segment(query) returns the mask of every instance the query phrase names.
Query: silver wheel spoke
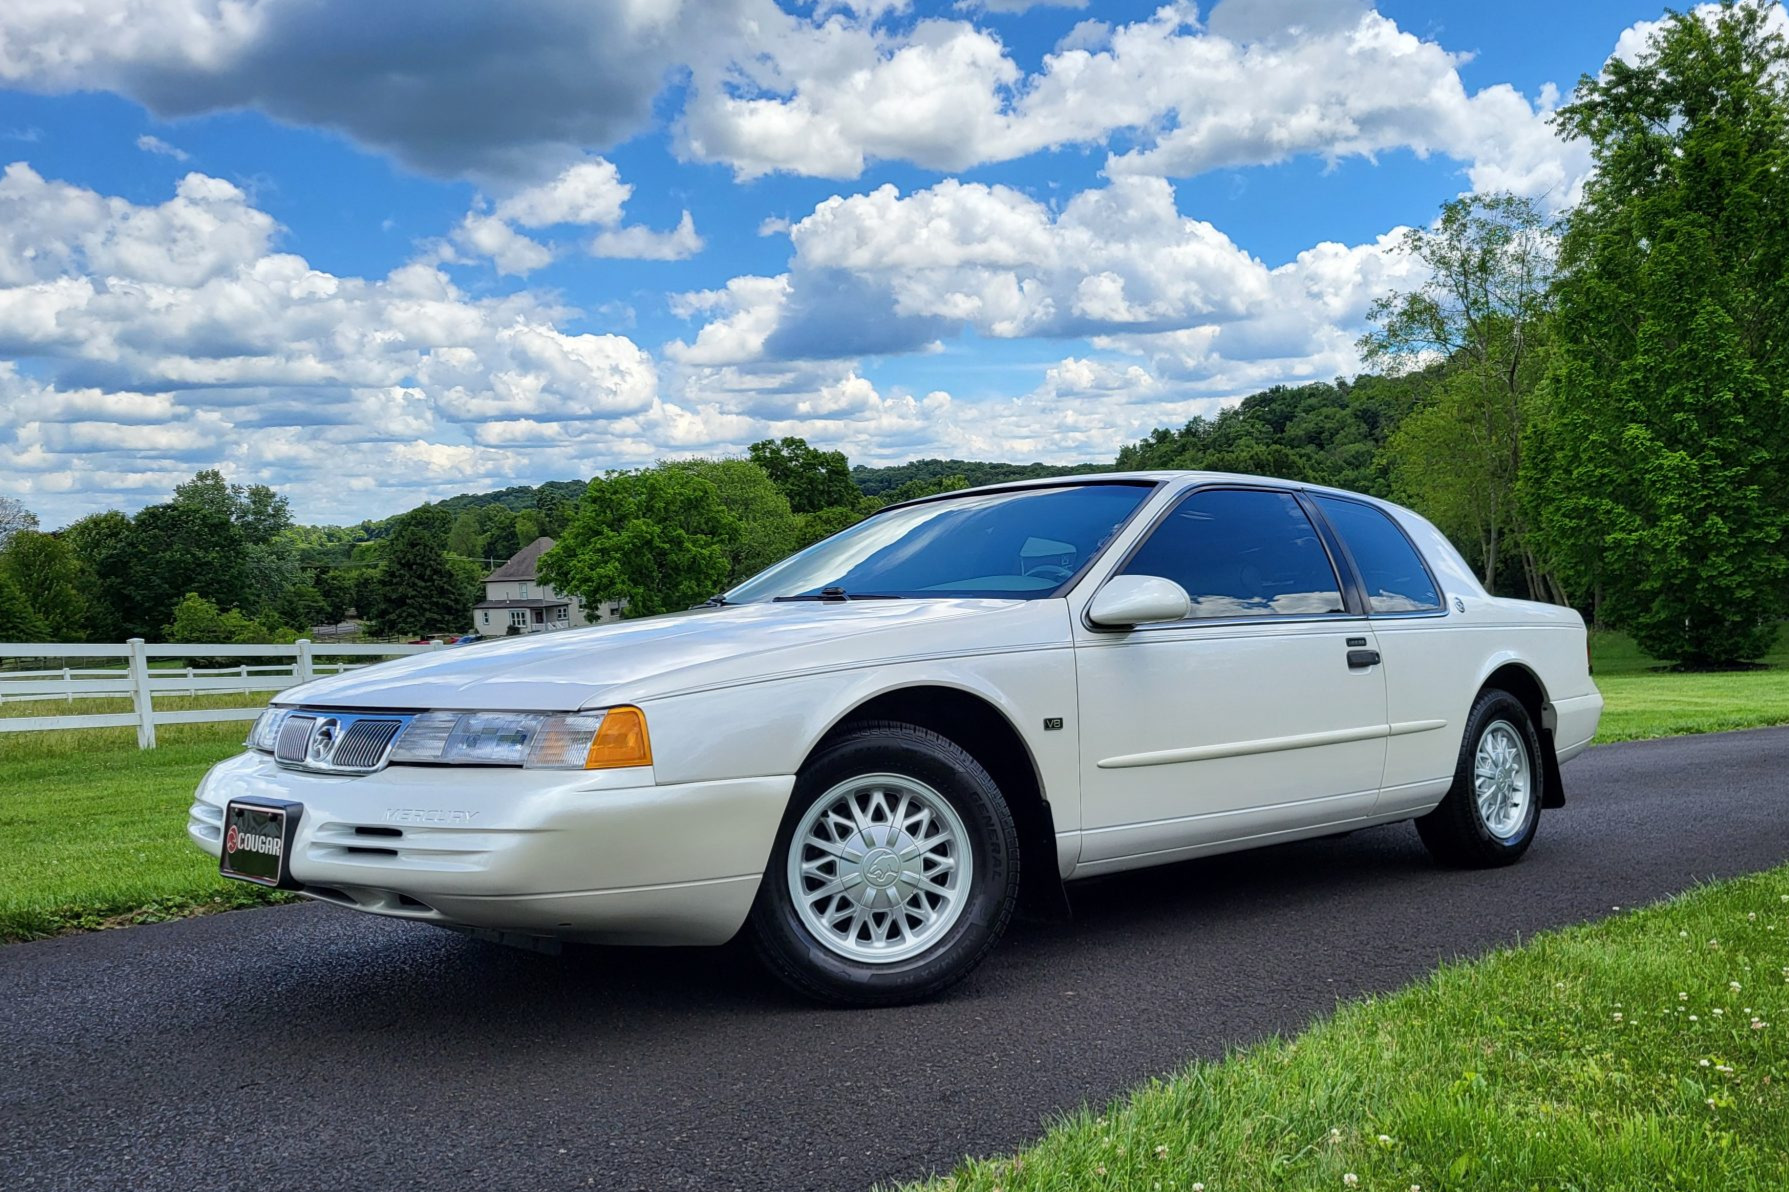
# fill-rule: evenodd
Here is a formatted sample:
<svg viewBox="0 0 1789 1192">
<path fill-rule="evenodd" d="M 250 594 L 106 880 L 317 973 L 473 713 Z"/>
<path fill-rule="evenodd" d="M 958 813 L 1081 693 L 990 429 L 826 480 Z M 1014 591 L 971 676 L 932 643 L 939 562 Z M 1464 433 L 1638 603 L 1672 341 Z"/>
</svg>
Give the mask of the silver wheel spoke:
<svg viewBox="0 0 1789 1192">
<path fill-rule="evenodd" d="M 952 805 L 932 787 L 906 776 L 878 773 L 840 783 L 814 802 L 797 825 L 788 854 L 787 879 L 797 914 L 809 934 L 832 951 L 863 963 L 891 963 L 925 951 L 954 926 L 964 911 L 974 871 L 966 827 Z"/>
<path fill-rule="evenodd" d="M 1504 719 L 1490 724 L 1481 736 L 1474 757 L 1474 793 L 1485 828 L 1494 836 L 1507 840 L 1520 835 L 1530 816 L 1529 798 L 1532 787 L 1532 763 L 1526 741 L 1514 724 Z"/>
</svg>

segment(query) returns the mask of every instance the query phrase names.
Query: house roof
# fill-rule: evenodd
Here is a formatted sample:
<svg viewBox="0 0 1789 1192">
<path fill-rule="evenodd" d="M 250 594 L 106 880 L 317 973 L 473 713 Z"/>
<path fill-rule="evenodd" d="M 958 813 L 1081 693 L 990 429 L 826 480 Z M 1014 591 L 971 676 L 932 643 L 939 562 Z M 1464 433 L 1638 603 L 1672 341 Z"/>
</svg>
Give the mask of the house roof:
<svg viewBox="0 0 1789 1192">
<path fill-rule="evenodd" d="M 486 600 L 473 605 L 474 610 L 487 609 L 548 609 L 569 606 L 570 601 L 566 599 L 547 600 L 543 599 L 512 599 L 510 600 Z"/>
<path fill-rule="evenodd" d="M 536 539 L 514 555 L 509 560 L 486 577 L 486 582 L 517 581 L 534 581 L 539 557 L 555 545 L 555 539 L 543 536 Z"/>
</svg>

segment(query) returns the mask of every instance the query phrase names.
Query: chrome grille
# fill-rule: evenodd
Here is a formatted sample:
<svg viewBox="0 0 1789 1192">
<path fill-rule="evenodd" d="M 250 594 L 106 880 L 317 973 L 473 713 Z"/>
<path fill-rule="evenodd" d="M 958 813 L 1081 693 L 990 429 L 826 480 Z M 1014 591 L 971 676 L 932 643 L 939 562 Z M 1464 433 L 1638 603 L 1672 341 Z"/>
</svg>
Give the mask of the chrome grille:
<svg viewBox="0 0 1789 1192">
<path fill-rule="evenodd" d="M 381 764 L 390 745 L 404 722 L 396 719 L 368 719 L 355 720 L 346 724 L 342 731 L 333 753 L 327 764 L 328 768 L 342 770 L 373 770 Z"/>
<path fill-rule="evenodd" d="M 289 715 L 282 724 L 275 744 L 275 756 L 278 761 L 293 764 L 302 764 L 305 760 L 310 735 L 317 718 L 310 716 Z"/>
<path fill-rule="evenodd" d="M 275 746 L 275 759 L 281 765 L 328 773 L 369 773 L 382 767 L 396 738 L 413 717 L 409 715 L 375 715 L 309 710 L 290 714 L 281 726 Z"/>
</svg>

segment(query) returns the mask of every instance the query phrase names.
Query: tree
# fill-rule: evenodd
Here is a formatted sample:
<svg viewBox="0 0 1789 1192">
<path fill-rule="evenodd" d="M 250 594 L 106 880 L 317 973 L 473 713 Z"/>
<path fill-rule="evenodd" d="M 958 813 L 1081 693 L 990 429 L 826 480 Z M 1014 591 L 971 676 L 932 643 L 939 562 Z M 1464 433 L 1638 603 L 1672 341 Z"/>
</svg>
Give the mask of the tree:
<svg viewBox="0 0 1789 1192">
<path fill-rule="evenodd" d="M 592 480 L 571 522 L 538 566 L 539 578 L 561 592 L 577 594 L 587 606 L 624 601 L 627 616 L 648 616 L 692 607 L 723 588 L 744 528 L 726 507 L 715 484 L 692 468 L 662 466 L 635 472 L 613 472 Z"/>
<path fill-rule="evenodd" d="M 81 570 L 71 548 L 58 537 L 32 530 L 21 530 L 12 535 L 0 551 L 0 569 L 13 581 L 19 594 L 43 622 L 47 640 L 70 643 L 85 640 L 89 628 L 90 602 L 83 590 Z"/>
<path fill-rule="evenodd" d="M 321 602 L 321 615 L 320 624 L 336 625 L 346 619 L 349 611 L 354 605 L 354 584 L 352 572 L 339 568 L 318 568 L 311 572 L 309 582 L 319 595 Z"/>
<path fill-rule="evenodd" d="M 455 517 L 448 535 L 446 549 L 449 554 L 463 558 L 482 559 L 482 538 L 478 514 L 475 510 L 467 509 L 462 511 Z"/>
<path fill-rule="evenodd" d="M 8 575 L 0 571 L 0 642 L 19 643 L 51 640 L 48 628 L 27 601 Z"/>
<path fill-rule="evenodd" d="M 481 507 L 478 515 L 482 533 L 480 549 L 483 557 L 499 566 L 519 551 L 524 544 L 520 542 L 516 530 L 516 516 L 514 511 L 504 506 L 494 504 Z"/>
<path fill-rule="evenodd" d="M 785 496 L 758 465 L 743 459 L 718 460 L 690 459 L 664 465 L 684 469 L 708 480 L 714 487 L 724 507 L 740 522 L 740 535 L 729 552 L 729 571 L 723 586 L 736 584 L 790 555 L 797 547 L 797 521 Z"/>
<path fill-rule="evenodd" d="M 465 601 L 461 583 L 446 557 L 445 548 L 452 521 L 448 513 L 436 506 L 426 505 L 401 516 L 386 544 L 375 587 L 377 603 L 376 630 L 381 636 L 457 631 L 470 620 L 470 602 Z"/>
<path fill-rule="evenodd" d="M 126 548 L 132 529 L 131 520 L 121 512 L 112 510 L 83 517 L 62 531 L 60 536 L 69 546 L 83 579 L 83 586 L 90 596 L 88 616 L 89 634 L 94 641 L 117 641 L 129 636 L 124 620 L 128 610 L 131 581 Z"/>
<path fill-rule="evenodd" d="M 198 472 L 192 479 L 175 486 L 170 505 L 205 511 L 209 516 L 227 518 L 240 537 L 245 578 L 244 602 L 255 609 L 278 608 L 287 590 L 301 580 L 296 539 L 286 536 L 291 524 L 288 500 L 266 485 L 228 484 L 220 471 L 208 469 Z"/>
<path fill-rule="evenodd" d="M 1475 544 L 1484 582 L 1494 585 L 1503 549 L 1512 546 L 1522 559 L 1528 595 L 1544 599 L 1554 591 L 1535 555 L 1515 493 L 1533 394 L 1545 365 L 1545 326 L 1557 256 L 1557 239 L 1531 200 L 1507 194 L 1469 196 L 1446 203 L 1435 226 L 1407 231 L 1402 247 L 1428 269 L 1428 280 L 1414 291 L 1385 295 L 1368 312 L 1378 326 L 1359 341 L 1366 359 L 1402 374 L 1442 363 L 1426 399 L 1407 417 L 1388 445 L 1396 496 L 1436 517 L 1455 538 Z"/>
<path fill-rule="evenodd" d="M 883 504 L 894 504 L 949 492 L 962 490 L 971 486 L 965 475 L 958 473 L 910 480 L 900 485 L 882 492 L 880 498 Z"/>
<path fill-rule="evenodd" d="M 1726 3 L 1713 13 L 1668 15 L 1646 50 L 1630 63 L 1612 58 L 1599 78 L 1585 77 L 1555 120 L 1565 136 L 1588 140 L 1596 167 L 1563 241 L 1556 365 L 1549 375 L 1549 422 L 1537 439 L 1539 467 L 1530 477 L 1531 497 L 1547 547 L 1577 581 L 1601 591 L 1600 609 L 1650 653 L 1696 667 L 1756 658 L 1767 649 L 1789 604 L 1789 420 L 1789 285 L 1789 49 L 1770 25 L 1773 5 Z"/>
<path fill-rule="evenodd" d="M 185 593 L 195 592 L 221 607 L 237 607 L 252 600 L 246 551 L 240 531 L 225 512 L 198 501 L 147 506 L 135 515 L 117 553 L 107 563 L 117 571 L 116 590 L 124 629 L 131 635 L 154 637 L 171 618 L 174 607 Z"/>
<path fill-rule="evenodd" d="M 752 444 L 749 450 L 750 461 L 760 467 L 787 499 L 793 512 L 800 514 L 838 507 L 854 507 L 861 495 L 852 480 L 849 466 L 844 453 L 813 448 L 803 439 L 791 436 L 776 440 L 765 440 Z"/>
<path fill-rule="evenodd" d="M 0 547 L 4 546 L 13 534 L 22 530 L 35 530 L 39 524 L 38 518 L 17 498 L 6 496 L 0 496 Z"/>
<path fill-rule="evenodd" d="M 282 594 L 277 606 L 269 606 L 262 615 L 276 617 L 280 624 L 308 636 L 315 626 L 330 622 L 328 604 L 320 590 L 306 581 L 291 584 Z"/>
</svg>

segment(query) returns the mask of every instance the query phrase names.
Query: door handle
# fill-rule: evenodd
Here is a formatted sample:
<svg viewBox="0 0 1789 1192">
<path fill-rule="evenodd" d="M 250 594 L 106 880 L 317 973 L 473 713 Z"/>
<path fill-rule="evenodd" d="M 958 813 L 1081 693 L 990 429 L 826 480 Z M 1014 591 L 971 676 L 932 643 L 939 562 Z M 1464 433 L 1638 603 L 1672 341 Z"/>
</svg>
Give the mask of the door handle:
<svg viewBox="0 0 1789 1192">
<path fill-rule="evenodd" d="M 1358 669 L 1371 667 L 1379 664 L 1381 660 L 1380 654 L 1377 650 L 1367 649 L 1350 649 L 1347 654 L 1347 661 L 1350 669 Z"/>
</svg>

